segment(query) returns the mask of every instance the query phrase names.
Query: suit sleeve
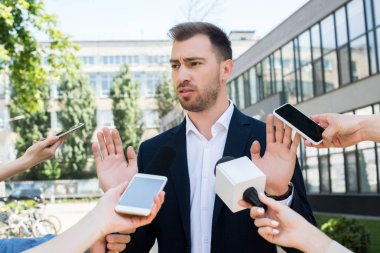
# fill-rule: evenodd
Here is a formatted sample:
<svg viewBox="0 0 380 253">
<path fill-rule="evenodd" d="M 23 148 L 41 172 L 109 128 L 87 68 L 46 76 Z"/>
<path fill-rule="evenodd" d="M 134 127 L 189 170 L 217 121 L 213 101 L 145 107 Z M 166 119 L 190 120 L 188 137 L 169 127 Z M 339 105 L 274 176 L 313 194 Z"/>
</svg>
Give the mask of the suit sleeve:
<svg viewBox="0 0 380 253">
<path fill-rule="evenodd" d="M 131 239 L 130 243 L 127 244 L 126 248 L 127 249 L 122 252 L 129 253 L 149 253 L 155 242 L 156 236 L 156 232 L 154 222 L 155 224 L 155 220 L 154 219 L 152 223 L 142 227 L 138 228 L 135 233 L 131 234 Z M 147 162 L 144 162 L 144 154 L 143 149 L 144 149 L 143 145 L 144 143 L 143 142 L 140 146 L 138 154 L 138 169 L 139 173 L 145 172 L 144 171 L 144 164 L 147 164 Z M 149 158 L 149 153 L 148 156 Z"/>
</svg>

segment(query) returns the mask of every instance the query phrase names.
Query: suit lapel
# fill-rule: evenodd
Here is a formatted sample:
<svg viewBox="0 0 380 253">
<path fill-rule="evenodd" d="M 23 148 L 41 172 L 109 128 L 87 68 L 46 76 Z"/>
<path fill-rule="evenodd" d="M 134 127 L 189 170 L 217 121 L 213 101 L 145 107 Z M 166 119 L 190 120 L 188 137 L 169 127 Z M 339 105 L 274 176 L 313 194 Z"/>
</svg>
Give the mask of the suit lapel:
<svg viewBox="0 0 380 253">
<path fill-rule="evenodd" d="M 185 235 L 189 245 L 190 245 L 191 241 L 190 236 L 190 183 L 188 171 L 187 155 L 186 140 L 186 121 L 184 120 L 179 127 L 174 129 L 172 133 L 173 134 L 173 138 L 170 143 L 176 151 L 176 157 L 170 171 L 170 173 L 173 179 L 172 182 L 175 189 L 176 194 L 181 217 Z"/>
<path fill-rule="evenodd" d="M 231 156 L 237 158 L 244 156 L 244 152 L 246 148 L 246 145 L 250 145 L 250 143 L 247 143 L 249 139 L 249 134 L 251 131 L 251 125 L 248 117 L 242 113 L 235 107 L 230 123 L 225 146 L 223 156 Z M 222 208 L 223 204 L 222 200 L 216 194 L 215 199 L 212 226 L 212 233 L 213 235 L 215 225 L 218 219 L 220 212 Z"/>
</svg>

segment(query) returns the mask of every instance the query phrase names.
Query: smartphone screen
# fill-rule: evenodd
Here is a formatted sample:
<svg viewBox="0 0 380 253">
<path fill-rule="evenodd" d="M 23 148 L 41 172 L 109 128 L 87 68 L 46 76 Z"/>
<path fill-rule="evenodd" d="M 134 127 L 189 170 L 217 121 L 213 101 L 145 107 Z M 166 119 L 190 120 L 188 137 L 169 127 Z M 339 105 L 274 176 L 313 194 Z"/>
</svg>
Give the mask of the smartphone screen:
<svg viewBox="0 0 380 253">
<path fill-rule="evenodd" d="M 149 178 L 145 177 L 135 176 L 126 190 L 121 197 L 119 201 L 118 205 L 132 207 L 147 209 L 151 209 L 153 202 L 154 197 L 159 193 L 167 181 L 164 179 Z"/>
<path fill-rule="evenodd" d="M 290 104 L 286 104 L 274 110 L 275 116 L 279 115 L 279 118 L 284 120 L 293 127 L 306 137 L 310 138 L 313 143 L 317 144 L 321 142 L 323 138 L 322 133 L 325 129 L 320 126 L 304 114 L 291 105 Z"/>
</svg>

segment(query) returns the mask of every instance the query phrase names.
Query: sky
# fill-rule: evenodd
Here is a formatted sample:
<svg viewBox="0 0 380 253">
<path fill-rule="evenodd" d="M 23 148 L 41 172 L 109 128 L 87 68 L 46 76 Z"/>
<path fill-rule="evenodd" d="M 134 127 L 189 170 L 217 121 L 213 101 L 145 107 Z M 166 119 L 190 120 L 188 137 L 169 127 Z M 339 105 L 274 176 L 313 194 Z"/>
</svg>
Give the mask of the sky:
<svg viewBox="0 0 380 253">
<path fill-rule="evenodd" d="M 73 40 L 79 41 L 88 40 L 129 40 L 152 39 L 168 39 L 167 32 L 171 27 L 178 23 L 186 21 L 186 15 L 188 12 L 189 1 L 199 1 L 196 0 L 82 0 L 44 0 L 47 12 L 58 16 L 59 27 L 63 32 L 72 36 Z M 264 36 L 307 2 L 309 0 L 217 0 L 219 4 L 203 21 L 214 23 L 228 33 L 232 30 L 254 30 L 260 37 Z M 198 0 L 204 3 L 208 3 L 213 2 L 210 0 Z"/>
</svg>

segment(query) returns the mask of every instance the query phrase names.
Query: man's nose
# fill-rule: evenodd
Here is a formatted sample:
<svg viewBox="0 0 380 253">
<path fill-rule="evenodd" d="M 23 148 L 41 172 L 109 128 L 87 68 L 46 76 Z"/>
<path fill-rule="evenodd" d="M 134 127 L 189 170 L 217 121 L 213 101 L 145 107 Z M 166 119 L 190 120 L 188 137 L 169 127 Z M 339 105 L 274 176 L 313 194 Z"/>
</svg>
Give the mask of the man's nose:
<svg viewBox="0 0 380 253">
<path fill-rule="evenodd" d="M 182 65 L 183 66 L 180 66 L 176 74 L 176 81 L 179 83 L 189 83 L 191 79 L 191 77 L 189 69 Z"/>
</svg>

